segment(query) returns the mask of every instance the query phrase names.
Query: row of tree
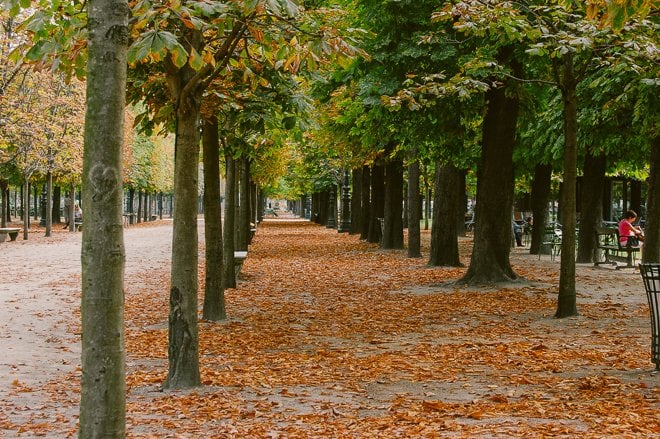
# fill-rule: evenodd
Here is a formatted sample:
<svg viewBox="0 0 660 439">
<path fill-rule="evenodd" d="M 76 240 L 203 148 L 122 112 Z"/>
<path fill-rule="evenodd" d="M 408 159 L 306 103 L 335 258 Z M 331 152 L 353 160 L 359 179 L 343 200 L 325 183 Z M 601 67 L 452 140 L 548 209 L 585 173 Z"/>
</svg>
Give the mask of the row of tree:
<svg viewBox="0 0 660 439">
<path fill-rule="evenodd" d="M 384 218 L 382 245 L 387 248 L 402 248 L 401 213 L 404 165 L 408 173 L 410 232 L 409 252 L 416 257 L 419 237 L 414 218 L 418 218 L 420 170 L 427 180 L 434 169 L 435 194 L 431 265 L 459 265 L 457 239 L 465 208 L 466 175 L 476 176 L 476 230 L 471 262 L 463 283 L 510 281 L 518 277 L 509 264 L 512 212 L 516 183 L 530 187 L 535 222 L 532 251 L 540 251 L 552 178 L 561 179 L 561 223 L 566 230 L 576 229 L 576 211 L 581 211 L 579 244 L 572 233 L 564 234 L 557 314 L 558 318 L 577 314 L 575 287 L 575 247 L 580 263 L 593 259 L 594 228 L 601 223 L 605 175 L 626 175 L 648 180 L 647 227 L 644 261 L 659 261 L 660 218 L 657 209 L 657 121 L 658 71 L 656 38 L 657 15 L 648 2 L 635 5 L 650 13 L 643 18 L 625 19 L 634 8 L 612 12 L 578 2 L 495 2 L 467 1 L 439 3 L 431 1 L 358 2 L 357 25 L 372 32 L 365 48 L 372 58 L 359 59 L 347 67 L 332 72 L 315 88 L 324 106 L 323 127 L 312 140 L 323 147 L 304 150 L 308 170 L 297 175 L 318 176 L 324 162 L 361 171 L 354 172 L 353 200 L 364 200 L 353 207 L 358 225 L 362 222 L 362 237 L 376 242 L 377 218 Z M 579 171 L 583 177 L 581 206 L 576 205 L 576 179 Z M 302 179 L 297 187 L 310 187 L 310 179 Z M 326 171 L 324 184 L 334 184 Z M 323 179 L 313 178 L 312 184 L 323 184 Z"/>
</svg>

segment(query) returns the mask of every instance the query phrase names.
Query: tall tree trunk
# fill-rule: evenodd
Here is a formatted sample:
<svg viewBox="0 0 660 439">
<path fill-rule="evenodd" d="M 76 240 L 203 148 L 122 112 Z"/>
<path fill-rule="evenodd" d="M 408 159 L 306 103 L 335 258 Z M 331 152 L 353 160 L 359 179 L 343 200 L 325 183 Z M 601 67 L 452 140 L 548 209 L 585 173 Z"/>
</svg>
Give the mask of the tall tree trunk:
<svg viewBox="0 0 660 439">
<path fill-rule="evenodd" d="M 539 164 L 535 166 L 534 178 L 532 183 L 531 196 L 533 222 L 532 231 L 532 238 L 530 248 L 530 254 L 539 254 L 541 251 L 541 247 L 544 237 L 546 225 L 548 202 L 551 189 L 551 182 L 552 166 L 547 164 Z"/>
<path fill-rule="evenodd" d="M 29 207 L 30 190 L 29 189 L 30 185 L 29 184 L 29 178 L 30 177 L 26 176 L 24 181 L 23 190 L 22 208 L 23 212 L 23 224 L 24 222 L 23 231 L 23 239 L 26 240 L 28 239 L 28 232 L 30 224 Z"/>
<path fill-rule="evenodd" d="M 224 269 L 224 288 L 236 288 L 236 282 L 234 268 L 235 234 L 236 202 L 236 162 L 231 153 L 225 144 L 226 181 L 225 194 L 224 237 L 223 257 Z"/>
<path fill-rule="evenodd" d="M 85 224 L 83 229 L 81 261 L 82 269 L 82 367 L 79 433 L 80 438 L 121 438 L 125 436 L 125 362 L 123 318 L 124 296 L 123 284 L 125 256 L 122 221 L 122 146 L 124 139 L 124 118 L 129 10 L 126 0 L 108 1 L 90 0 L 88 11 L 88 58 L 83 170 L 83 200 Z"/>
<path fill-rule="evenodd" d="M 577 100 L 576 93 L 577 81 L 575 77 L 573 57 L 570 52 L 561 57 L 561 88 L 563 104 L 564 132 L 563 188 L 562 205 L 562 242 L 561 263 L 557 309 L 555 316 L 559 318 L 577 315 L 576 297 L 575 266 L 576 193 L 577 155 Z"/>
<path fill-rule="evenodd" d="M 408 167 L 408 257 L 413 258 L 421 257 L 421 240 L 420 223 L 421 219 L 420 186 L 420 169 L 418 157 L 418 147 L 413 147 L 410 156 L 410 163 Z"/>
<path fill-rule="evenodd" d="M 0 194 L 2 197 L 2 203 L 0 211 L 0 227 L 4 228 L 7 227 L 7 221 L 9 209 L 9 200 L 8 183 L 6 180 L 0 179 Z"/>
<path fill-rule="evenodd" d="M 367 240 L 369 232 L 370 224 L 371 198 L 371 168 L 365 164 L 362 168 L 361 187 L 361 203 L 360 231 L 360 239 Z"/>
<path fill-rule="evenodd" d="M 352 170 L 352 189 L 350 211 L 351 212 L 350 229 L 349 234 L 358 234 L 362 229 L 362 225 L 363 211 L 361 203 L 362 199 L 362 170 L 359 168 Z"/>
<path fill-rule="evenodd" d="M 465 276 L 461 279 L 461 283 L 485 283 L 511 281 L 518 278 L 509 261 L 511 238 L 511 215 L 513 204 L 514 175 L 512 154 L 515 140 L 519 103 L 519 98 L 509 87 L 504 86 L 488 90 L 486 97 L 488 104 L 487 111 L 483 124 L 482 150 L 477 183 L 477 197 L 475 210 L 476 220 L 473 249 L 470 265 Z M 507 58 L 512 55 L 512 47 L 502 49 L 501 57 Z M 509 61 L 517 75 L 521 69 L 517 62 Z"/>
<path fill-rule="evenodd" d="M 594 152 L 590 152 L 586 155 L 583 167 L 583 177 L 581 186 L 580 229 L 577 257 L 577 262 L 584 263 L 593 262 L 594 252 L 596 246 L 595 237 L 595 229 L 602 224 L 602 202 L 603 186 L 606 168 L 606 158 L 605 154 L 596 152 L 597 156 L 592 155 Z"/>
<path fill-rule="evenodd" d="M 457 210 L 460 210 L 460 186 L 459 181 L 463 173 L 453 165 L 436 163 L 436 175 L 434 205 L 433 213 L 431 246 L 429 264 L 431 266 L 462 266 L 459 255 L 457 225 L 455 219 Z"/>
<path fill-rule="evenodd" d="M 381 227 L 379 217 L 381 220 L 384 216 L 384 165 L 374 164 L 371 170 L 371 197 L 369 229 L 368 233 L 367 242 L 372 243 L 379 243 L 381 238 Z"/>
<path fill-rule="evenodd" d="M 199 123 L 201 92 L 185 96 L 178 96 L 178 106 L 176 114 L 175 168 L 174 173 L 174 211 L 170 298 L 168 359 L 169 367 L 165 387 L 178 389 L 199 386 L 200 380 L 198 350 L 197 300 L 198 286 L 198 240 L 197 221 L 198 199 Z M 173 80 L 187 83 L 193 72 L 185 68 Z"/>
<path fill-rule="evenodd" d="M 386 166 L 385 185 L 384 226 L 384 234 L 381 243 L 381 247 L 385 249 L 404 249 L 403 228 L 403 163 L 401 159 L 396 158 L 389 161 Z"/>
<path fill-rule="evenodd" d="M 129 191 L 129 199 L 128 206 L 129 220 L 129 224 L 133 224 L 134 220 L 134 210 L 135 188 L 130 186 Z"/>
<path fill-rule="evenodd" d="M 46 196 L 45 223 L 46 225 L 45 236 L 49 238 L 52 234 L 52 198 L 53 186 L 52 173 L 48 170 L 46 177 Z"/>
<path fill-rule="evenodd" d="M 330 189 L 325 189 L 319 193 L 318 220 L 318 224 L 323 225 L 327 224 L 328 219 L 330 214 L 329 209 Z"/>
<path fill-rule="evenodd" d="M 240 158 L 241 163 L 241 167 L 239 179 L 239 215 L 238 220 L 236 250 L 245 251 L 248 247 L 248 237 L 250 218 L 250 160 L 246 155 Z"/>
<path fill-rule="evenodd" d="M 38 185 L 35 184 L 31 187 L 33 187 L 33 193 L 34 215 L 34 220 L 37 221 L 39 220 L 40 204 L 39 200 L 39 196 Z"/>
<path fill-rule="evenodd" d="M 51 216 L 52 220 L 51 220 L 53 224 L 61 224 L 61 214 L 60 216 L 61 206 L 60 202 L 61 196 L 61 188 L 59 185 L 53 187 L 53 193 L 51 198 L 52 202 Z"/>
<path fill-rule="evenodd" d="M 138 195 L 138 200 L 137 219 L 137 223 L 141 223 L 142 222 L 143 212 L 143 201 L 142 190 L 138 190 L 137 197 Z"/>
<path fill-rule="evenodd" d="M 650 164 L 650 174 L 648 180 L 648 188 L 644 246 L 642 254 L 642 263 L 660 263 L 660 162 L 660 136 L 656 135 L 651 141 Z"/>
<path fill-rule="evenodd" d="M 207 320 L 218 321 L 226 319 L 223 277 L 223 248 L 221 219 L 219 153 L 218 122 L 215 116 L 203 123 L 203 143 L 204 179 L 205 187 L 203 200 L 204 204 L 205 246 L 205 290 L 203 308 L 203 318 Z"/>
</svg>

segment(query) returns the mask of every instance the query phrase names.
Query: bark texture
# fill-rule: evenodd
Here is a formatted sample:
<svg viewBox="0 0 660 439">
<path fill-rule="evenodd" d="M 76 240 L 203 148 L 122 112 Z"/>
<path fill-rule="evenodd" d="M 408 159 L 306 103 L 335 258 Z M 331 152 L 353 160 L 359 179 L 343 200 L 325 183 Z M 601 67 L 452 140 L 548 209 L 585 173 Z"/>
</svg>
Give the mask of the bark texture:
<svg viewBox="0 0 660 439">
<path fill-rule="evenodd" d="M 224 288 L 236 288 L 236 283 L 234 269 L 234 260 L 235 242 L 234 238 L 236 211 L 235 204 L 236 206 L 236 169 L 235 162 L 230 151 L 225 151 L 226 175 L 225 204 L 223 253 L 224 273 Z"/>
<path fill-rule="evenodd" d="M 125 434 L 125 362 L 124 339 L 124 293 L 123 286 L 125 255 L 122 220 L 122 152 L 126 78 L 129 10 L 126 0 L 109 1 L 90 0 L 88 11 L 89 49 L 87 79 L 83 169 L 83 201 L 85 220 L 82 237 L 81 263 L 82 267 L 82 350 L 81 361 L 82 367 L 79 434 L 80 438 L 123 438 Z"/>
<path fill-rule="evenodd" d="M 246 251 L 248 247 L 248 238 L 251 206 L 250 185 L 250 161 L 245 155 L 240 159 L 239 192 L 239 219 L 237 225 L 237 235 L 236 250 Z"/>
<path fill-rule="evenodd" d="M 201 93 L 189 95 L 178 106 L 177 113 L 174 182 L 174 213 L 170 297 L 168 362 L 168 376 L 164 387 L 177 389 L 195 387 L 201 384 L 199 371 L 197 310 L 198 276 L 198 243 L 197 220 L 199 137 L 199 125 Z M 179 74 L 183 77 L 181 82 L 186 83 L 190 79 L 184 77 L 193 74 L 186 68 Z"/>
<path fill-rule="evenodd" d="M 518 278 L 510 264 L 509 256 L 511 239 L 511 215 L 513 203 L 513 189 L 514 179 L 512 154 L 514 146 L 519 105 L 519 98 L 508 87 L 502 86 L 488 91 L 486 95 L 488 105 L 483 127 L 482 151 L 477 180 L 477 195 L 475 211 L 476 220 L 472 258 L 467 272 L 461 280 L 462 283 L 487 283 L 511 281 Z M 515 61 L 508 60 L 513 49 L 505 47 L 499 57 L 514 66 L 514 71 L 521 70 Z"/>
<path fill-rule="evenodd" d="M 435 191 L 432 228 L 431 246 L 429 262 L 429 266 L 461 266 L 458 247 L 458 233 L 456 221 L 456 211 L 460 209 L 461 190 L 460 181 L 462 174 L 454 165 L 437 163 L 436 168 Z"/>
<path fill-rule="evenodd" d="M 8 184 L 7 180 L 0 179 L 0 195 L 2 198 L 2 203 L 0 211 L 0 227 L 3 228 L 7 226 L 7 220 L 9 209 L 9 199 Z"/>
<path fill-rule="evenodd" d="M 598 153 L 595 156 L 590 153 L 586 155 L 583 168 L 583 175 L 581 188 L 580 217 L 580 230 L 577 255 L 577 262 L 582 263 L 594 262 L 594 253 L 596 245 L 595 234 L 595 228 L 602 224 L 602 201 L 603 189 L 606 166 L 606 157 L 604 153 Z"/>
<path fill-rule="evenodd" d="M 650 159 L 651 168 L 648 183 L 647 205 L 645 231 L 645 239 L 642 260 L 643 263 L 660 263 L 660 201 L 658 198 L 660 195 L 660 137 L 656 136 L 652 139 Z"/>
<path fill-rule="evenodd" d="M 204 190 L 205 246 L 205 287 L 203 309 L 203 318 L 207 320 L 218 321 L 226 319 L 226 315 L 223 280 L 223 247 L 221 217 L 219 155 L 218 121 L 216 117 L 212 117 L 203 124 L 203 134 Z"/>
<path fill-rule="evenodd" d="M 564 142 L 562 204 L 561 208 L 562 218 L 562 249 L 557 310 L 555 316 L 559 318 L 577 315 L 575 273 L 575 266 L 576 192 L 577 156 L 577 97 L 576 93 L 577 83 L 574 70 L 574 63 L 572 53 L 566 53 L 562 58 L 558 66 L 563 104 L 564 132 Z"/>
<path fill-rule="evenodd" d="M 411 162 L 408 167 L 408 257 L 413 258 L 421 257 L 421 234 L 420 230 L 421 210 L 420 179 L 420 166 L 417 155 L 417 148 L 414 148 L 410 155 Z"/>
<path fill-rule="evenodd" d="M 381 243 L 381 247 L 385 249 L 404 249 L 403 228 L 403 162 L 399 159 L 393 159 L 386 165 L 385 184 L 384 223 L 384 232 Z"/>
</svg>

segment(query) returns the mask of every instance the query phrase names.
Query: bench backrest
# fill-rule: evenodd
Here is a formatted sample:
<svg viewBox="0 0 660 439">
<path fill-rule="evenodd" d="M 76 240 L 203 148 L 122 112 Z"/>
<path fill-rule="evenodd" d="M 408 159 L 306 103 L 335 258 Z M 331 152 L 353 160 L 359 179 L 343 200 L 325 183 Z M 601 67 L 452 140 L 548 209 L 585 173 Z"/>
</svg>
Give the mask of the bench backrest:
<svg viewBox="0 0 660 439">
<path fill-rule="evenodd" d="M 619 232 L 618 228 L 608 227 L 597 227 L 595 231 L 597 243 L 599 246 L 600 244 L 617 245 L 620 250 L 629 250 L 631 247 L 622 246 L 621 244 Z"/>
<path fill-rule="evenodd" d="M 618 228 L 608 227 L 596 227 L 595 229 L 596 241 L 598 245 L 604 244 L 611 245 L 616 245 L 620 247 L 619 235 Z"/>
</svg>

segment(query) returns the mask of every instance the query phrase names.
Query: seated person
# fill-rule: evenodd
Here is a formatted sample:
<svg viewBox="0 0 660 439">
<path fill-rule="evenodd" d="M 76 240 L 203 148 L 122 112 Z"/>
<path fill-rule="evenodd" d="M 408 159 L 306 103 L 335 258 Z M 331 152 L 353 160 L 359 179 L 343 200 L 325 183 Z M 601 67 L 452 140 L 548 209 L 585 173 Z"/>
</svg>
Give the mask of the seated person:
<svg viewBox="0 0 660 439">
<path fill-rule="evenodd" d="M 639 246 L 640 242 L 644 240 L 644 236 L 643 231 L 639 228 L 632 225 L 637 217 L 636 211 L 628 210 L 624 215 L 623 219 L 620 222 L 618 228 L 619 234 L 619 238 L 621 246 Z"/>
</svg>

